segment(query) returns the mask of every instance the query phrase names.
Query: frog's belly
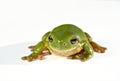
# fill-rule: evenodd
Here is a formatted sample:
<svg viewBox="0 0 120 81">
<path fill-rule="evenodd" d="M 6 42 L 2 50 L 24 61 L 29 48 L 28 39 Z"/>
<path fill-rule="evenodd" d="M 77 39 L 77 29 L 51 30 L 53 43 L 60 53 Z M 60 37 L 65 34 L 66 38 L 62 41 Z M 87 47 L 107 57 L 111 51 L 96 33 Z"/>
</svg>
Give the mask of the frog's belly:
<svg viewBox="0 0 120 81">
<path fill-rule="evenodd" d="M 78 47 L 78 48 L 70 50 L 51 50 L 52 53 L 56 55 L 66 57 L 72 55 L 73 55 L 80 52 L 82 49 L 83 48 Z"/>
</svg>

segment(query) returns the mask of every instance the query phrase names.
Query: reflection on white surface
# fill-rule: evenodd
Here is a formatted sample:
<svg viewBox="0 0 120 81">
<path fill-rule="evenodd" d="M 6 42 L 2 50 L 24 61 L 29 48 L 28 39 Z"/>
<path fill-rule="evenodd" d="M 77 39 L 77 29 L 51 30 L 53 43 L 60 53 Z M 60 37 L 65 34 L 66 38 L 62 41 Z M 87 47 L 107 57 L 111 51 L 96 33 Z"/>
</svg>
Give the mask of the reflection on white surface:
<svg viewBox="0 0 120 81">
<path fill-rule="evenodd" d="M 21 60 L 21 57 L 24 56 L 29 55 L 31 53 L 30 50 L 29 48 L 28 50 L 28 46 L 34 45 L 36 43 L 32 42 L 31 43 L 29 42 L 27 43 L 20 43 L 11 45 L 7 45 L 2 47 L 0 47 L 0 64 L 5 65 L 16 65 L 25 64 L 29 64 L 29 62 Z M 49 61 L 53 59 L 54 60 L 61 58 L 58 56 L 52 55 L 48 55 L 50 56 L 46 56 L 44 60 L 43 58 L 43 61 L 42 60 L 38 60 L 32 61 L 36 63 L 41 61 L 44 62 L 45 61 Z"/>
<path fill-rule="evenodd" d="M 23 61 L 19 58 L 21 58 L 21 56 L 27 55 L 30 53 L 27 47 L 30 45 L 33 45 L 32 41 L 31 43 L 22 43 L 10 45 L 2 47 L 0 47 L 0 75 L 4 76 L 0 78 L 1 81 L 33 81 L 33 80 L 38 81 L 76 81 L 81 81 L 79 80 L 86 81 L 102 81 L 106 80 L 113 81 L 119 81 L 120 79 L 119 77 L 120 73 L 120 69 L 119 71 L 120 66 L 117 64 L 119 63 L 118 54 L 114 54 L 113 56 L 113 52 L 109 49 L 112 49 L 108 47 L 109 50 L 106 51 L 106 53 L 101 55 L 101 54 L 94 53 L 94 57 L 91 59 L 85 62 L 82 62 L 78 60 L 71 60 L 64 58 L 60 57 L 54 58 L 50 56 L 46 57 L 45 59 L 41 61 L 37 60 L 32 62 Z M 13 77 L 14 76 L 16 77 Z M 19 80 L 18 79 L 19 77 Z"/>
<path fill-rule="evenodd" d="M 0 64 L 18 64 L 22 62 L 21 60 L 21 56 L 25 54 L 28 53 L 27 49 L 27 45 L 28 47 L 29 43 L 20 43 L 18 44 L 8 45 L 1 47 L 0 48 Z M 23 52 L 24 54 L 22 54 Z"/>
</svg>

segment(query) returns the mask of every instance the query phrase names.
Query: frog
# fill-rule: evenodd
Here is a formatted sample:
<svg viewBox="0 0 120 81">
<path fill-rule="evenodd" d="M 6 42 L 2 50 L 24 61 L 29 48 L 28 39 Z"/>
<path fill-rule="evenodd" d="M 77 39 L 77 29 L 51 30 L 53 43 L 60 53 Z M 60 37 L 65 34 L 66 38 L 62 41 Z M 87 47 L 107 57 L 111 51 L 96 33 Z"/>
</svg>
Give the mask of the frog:
<svg viewBox="0 0 120 81">
<path fill-rule="evenodd" d="M 96 52 L 100 53 L 104 53 L 107 48 L 100 45 L 93 41 L 91 36 L 86 32 L 84 32 L 81 28 L 76 26 L 77 25 L 71 24 L 63 24 L 58 26 L 54 28 L 53 29 L 53 30 L 48 32 L 44 34 L 40 42 L 39 41 L 36 45 L 30 46 L 28 47 L 30 48 L 32 52 L 31 54 L 27 56 L 24 56 L 20 59 L 24 60 L 28 60 L 26 61 L 30 62 L 37 59 L 42 60 L 45 56 L 53 54 L 61 57 L 65 57 L 69 59 L 74 59 L 79 60 L 83 62 L 84 62 L 93 57 L 93 53 Z"/>
</svg>

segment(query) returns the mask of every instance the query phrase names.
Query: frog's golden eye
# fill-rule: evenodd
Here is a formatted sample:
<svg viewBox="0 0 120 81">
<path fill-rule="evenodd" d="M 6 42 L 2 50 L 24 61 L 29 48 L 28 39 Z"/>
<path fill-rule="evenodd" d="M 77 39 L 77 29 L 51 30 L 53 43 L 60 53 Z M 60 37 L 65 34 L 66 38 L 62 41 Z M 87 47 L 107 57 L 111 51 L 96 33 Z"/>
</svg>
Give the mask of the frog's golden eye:
<svg viewBox="0 0 120 81">
<path fill-rule="evenodd" d="M 71 44 L 74 44 L 78 41 L 77 38 L 73 38 L 70 40 Z"/>
<path fill-rule="evenodd" d="M 54 39 L 50 36 L 49 35 L 48 39 L 51 43 L 53 40 Z"/>
</svg>

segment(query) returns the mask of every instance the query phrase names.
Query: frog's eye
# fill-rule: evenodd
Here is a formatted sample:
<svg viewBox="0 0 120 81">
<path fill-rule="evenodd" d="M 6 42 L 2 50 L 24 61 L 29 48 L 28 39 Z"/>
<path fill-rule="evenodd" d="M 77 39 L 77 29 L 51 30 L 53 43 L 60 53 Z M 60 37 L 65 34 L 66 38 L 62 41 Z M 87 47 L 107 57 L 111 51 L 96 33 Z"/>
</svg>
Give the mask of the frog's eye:
<svg viewBox="0 0 120 81">
<path fill-rule="evenodd" d="M 49 35 L 48 39 L 51 43 L 53 40 L 54 39 L 50 36 Z"/>
<path fill-rule="evenodd" d="M 74 44 L 78 41 L 77 38 L 73 38 L 70 40 L 71 44 Z"/>
</svg>

